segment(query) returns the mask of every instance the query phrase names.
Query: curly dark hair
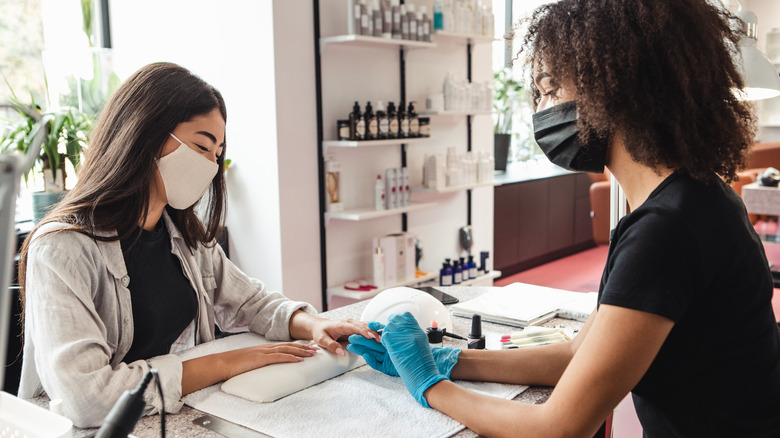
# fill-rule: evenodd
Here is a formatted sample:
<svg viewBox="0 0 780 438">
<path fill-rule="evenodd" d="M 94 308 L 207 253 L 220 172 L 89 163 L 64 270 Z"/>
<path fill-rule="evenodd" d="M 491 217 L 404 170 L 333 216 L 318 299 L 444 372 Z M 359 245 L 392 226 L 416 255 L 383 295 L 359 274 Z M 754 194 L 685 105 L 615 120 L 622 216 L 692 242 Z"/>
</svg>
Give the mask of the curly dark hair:
<svg viewBox="0 0 780 438">
<path fill-rule="evenodd" d="M 732 94 L 732 88 L 743 88 L 743 80 L 731 57 L 737 52 L 740 33 L 729 26 L 738 19 L 726 10 L 712 5 L 706 0 L 563 0 L 538 8 L 526 23 L 528 27 L 519 55 L 525 54 L 524 72 L 531 73 L 535 66 L 543 65 L 557 84 L 571 84 L 575 86 L 581 138 L 621 136 L 632 158 L 638 162 L 658 170 L 664 167 L 683 170 L 699 181 L 711 181 L 718 175 L 729 183 L 736 178 L 736 172 L 745 165 L 745 153 L 754 140 L 755 126 L 750 105 Z M 539 90 L 534 87 L 535 103 L 539 101 Z"/>
</svg>

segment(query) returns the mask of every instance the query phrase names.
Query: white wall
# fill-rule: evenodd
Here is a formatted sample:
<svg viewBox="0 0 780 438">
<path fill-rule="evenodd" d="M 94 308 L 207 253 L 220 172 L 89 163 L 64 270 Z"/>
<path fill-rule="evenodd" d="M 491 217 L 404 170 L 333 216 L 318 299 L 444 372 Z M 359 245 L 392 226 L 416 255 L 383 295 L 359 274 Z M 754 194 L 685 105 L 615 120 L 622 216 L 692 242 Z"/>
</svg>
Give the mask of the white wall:
<svg viewBox="0 0 780 438">
<path fill-rule="evenodd" d="M 110 2 L 112 41 L 120 71 L 130 72 L 152 61 L 172 61 L 190 69 L 222 92 L 228 108 L 227 139 L 228 146 L 227 157 L 233 160 L 234 165 L 228 173 L 228 206 L 227 224 L 231 232 L 231 258 L 247 273 L 266 282 L 269 288 L 280 290 L 283 286 L 279 180 L 273 55 L 274 51 L 274 28 L 272 3 L 241 0 L 222 2 L 211 0 L 138 0 L 133 2 L 115 1 Z"/>
</svg>

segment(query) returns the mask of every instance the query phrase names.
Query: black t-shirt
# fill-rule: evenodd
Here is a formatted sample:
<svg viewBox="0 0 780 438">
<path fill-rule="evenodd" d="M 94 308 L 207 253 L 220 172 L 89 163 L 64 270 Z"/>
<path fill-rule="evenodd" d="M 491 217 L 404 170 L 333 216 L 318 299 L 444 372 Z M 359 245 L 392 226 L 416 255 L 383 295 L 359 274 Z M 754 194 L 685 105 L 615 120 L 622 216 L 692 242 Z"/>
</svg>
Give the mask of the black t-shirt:
<svg viewBox="0 0 780 438">
<path fill-rule="evenodd" d="M 195 318 L 197 310 L 197 300 L 195 292 L 189 281 L 184 275 L 179 259 L 171 251 L 171 240 L 166 226 L 162 222 L 155 231 L 142 230 L 137 242 L 131 247 L 138 232 L 121 242 L 126 266 L 130 280 L 128 287 L 130 289 L 134 323 L 134 335 L 132 344 L 123 361 L 129 363 L 136 360 L 149 358 L 169 353 L 172 345 Z"/>
<path fill-rule="evenodd" d="M 727 185 L 719 180 L 710 184 L 699 183 L 685 174 L 675 173 L 658 186 L 641 206 L 620 221 L 614 232 L 599 292 L 599 303 L 634 309 L 660 315 L 672 320 L 675 324 L 649 369 L 632 391 L 637 413 L 647 437 L 780 437 L 780 350 L 777 327 L 771 303 L 773 289 L 771 275 L 762 244 L 752 226 L 739 196 Z"/>
</svg>

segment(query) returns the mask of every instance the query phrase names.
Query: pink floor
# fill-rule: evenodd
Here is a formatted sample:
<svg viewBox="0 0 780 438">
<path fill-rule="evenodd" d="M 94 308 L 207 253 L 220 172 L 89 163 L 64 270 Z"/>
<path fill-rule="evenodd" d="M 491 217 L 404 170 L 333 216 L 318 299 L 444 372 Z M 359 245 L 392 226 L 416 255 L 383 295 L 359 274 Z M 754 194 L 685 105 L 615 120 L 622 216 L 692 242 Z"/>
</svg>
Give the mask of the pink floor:
<svg viewBox="0 0 780 438">
<path fill-rule="evenodd" d="M 517 282 L 533 284 L 567 290 L 583 292 L 597 291 L 608 252 L 608 246 L 602 245 L 510 276 L 496 281 L 495 286 L 502 286 Z M 642 428 L 636 415 L 630 394 L 615 409 L 612 422 L 612 438 L 642 438 Z M 774 268 L 780 270 L 780 244 L 765 243 L 765 250 L 769 261 L 773 264 Z M 772 302 L 776 317 L 780 314 L 780 289 L 775 288 Z"/>
</svg>

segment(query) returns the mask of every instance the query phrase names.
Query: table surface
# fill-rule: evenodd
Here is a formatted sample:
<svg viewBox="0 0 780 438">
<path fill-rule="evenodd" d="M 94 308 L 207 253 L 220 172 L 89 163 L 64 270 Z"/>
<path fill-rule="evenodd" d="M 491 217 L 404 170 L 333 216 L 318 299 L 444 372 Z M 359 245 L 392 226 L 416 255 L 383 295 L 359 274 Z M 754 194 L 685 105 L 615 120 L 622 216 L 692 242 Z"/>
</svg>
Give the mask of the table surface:
<svg viewBox="0 0 780 438">
<path fill-rule="evenodd" d="M 204 413 L 185 405 L 178 414 L 166 415 L 166 436 L 173 437 L 210 438 L 224 436 L 193 423 L 194 420 L 204 415 Z M 500 336 L 506 334 L 517 331 L 517 327 L 496 324 L 483 321 L 483 332 L 486 336 L 488 349 L 498 349 Z M 139 437 L 149 437 L 160 436 L 160 419 L 158 415 L 142 417 L 132 433 Z M 363 301 L 322 313 L 322 317 L 333 319 L 359 318 L 368 301 Z M 549 387 L 530 387 L 513 399 L 521 403 L 536 404 L 545 402 L 553 389 Z M 471 286 L 453 286 L 445 289 L 449 294 L 456 296 L 461 302 L 485 293 L 488 289 L 483 287 Z M 570 335 L 584 324 L 577 321 L 555 318 L 541 325 L 549 327 L 561 327 Z M 471 330 L 471 319 L 452 316 L 453 333 L 465 335 Z M 79 429 L 73 428 L 73 438 L 92 436 L 97 429 Z M 477 437 L 477 433 L 465 428 L 454 437 Z M 464 342 L 446 337 L 443 344 L 462 347 Z M 43 397 L 32 401 L 46 407 L 49 400 Z"/>
</svg>

